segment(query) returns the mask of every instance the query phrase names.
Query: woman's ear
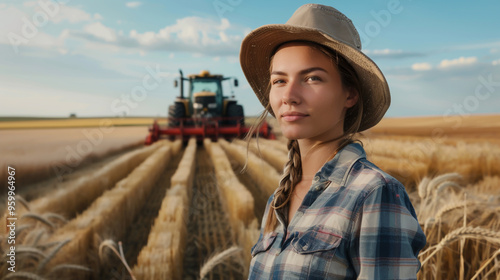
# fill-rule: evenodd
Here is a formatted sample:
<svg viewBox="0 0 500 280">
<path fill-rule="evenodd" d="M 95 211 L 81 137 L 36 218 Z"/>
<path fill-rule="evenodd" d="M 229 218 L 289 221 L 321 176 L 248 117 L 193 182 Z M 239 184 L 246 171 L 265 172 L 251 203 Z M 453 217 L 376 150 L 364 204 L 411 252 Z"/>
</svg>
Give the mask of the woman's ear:
<svg viewBox="0 0 500 280">
<path fill-rule="evenodd" d="M 352 107 L 358 102 L 359 98 L 359 93 L 354 89 L 349 89 L 348 92 L 348 94 L 345 105 L 346 108 L 350 108 Z"/>
</svg>

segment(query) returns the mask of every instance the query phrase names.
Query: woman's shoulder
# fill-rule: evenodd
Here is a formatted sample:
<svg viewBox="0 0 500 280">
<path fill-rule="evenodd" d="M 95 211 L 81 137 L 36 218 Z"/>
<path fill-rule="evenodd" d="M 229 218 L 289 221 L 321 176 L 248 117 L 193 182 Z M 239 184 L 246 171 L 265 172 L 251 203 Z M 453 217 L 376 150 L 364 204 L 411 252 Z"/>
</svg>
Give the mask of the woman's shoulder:
<svg viewBox="0 0 500 280">
<path fill-rule="evenodd" d="M 367 158 L 363 148 L 360 144 L 354 143 L 347 146 L 343 156 L 339 160 L 338 165 L 336 169 L 342 170 L 341 176 L 331 176 L 332 180 L 338 180 L 338 184 L 342 187 L 346 187 L 352 191 L 358 191 L 365 194 L 375 191 L 392 190 L 398 192 L 406 190 L 401 182 L 380 168 L 368 159 Z"/>
</svg>

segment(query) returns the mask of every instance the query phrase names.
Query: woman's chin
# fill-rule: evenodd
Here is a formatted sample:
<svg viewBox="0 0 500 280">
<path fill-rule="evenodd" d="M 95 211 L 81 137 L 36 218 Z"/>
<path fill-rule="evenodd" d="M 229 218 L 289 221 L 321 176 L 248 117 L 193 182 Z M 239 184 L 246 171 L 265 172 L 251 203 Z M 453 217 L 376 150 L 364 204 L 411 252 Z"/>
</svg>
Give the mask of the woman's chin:
<svg viewBox="0 0 500 280">
<path fill-rule="evenodd" d="M 289 130 L 285 129 L 283 130 L 282 131 L 282 135 L 286 138 L 290 140 L 294 140 L 303 138 L 304 136 L 304 132 L 303 131 Z"/>
</svg>

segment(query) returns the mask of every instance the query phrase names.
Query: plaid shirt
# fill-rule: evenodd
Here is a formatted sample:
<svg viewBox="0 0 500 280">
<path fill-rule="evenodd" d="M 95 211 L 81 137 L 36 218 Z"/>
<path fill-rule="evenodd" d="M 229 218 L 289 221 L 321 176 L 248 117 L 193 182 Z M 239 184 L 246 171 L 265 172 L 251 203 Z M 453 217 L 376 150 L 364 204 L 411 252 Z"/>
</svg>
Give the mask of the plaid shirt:
<svg viewBox="0 0 500 280">
<path fill-rule="evenodd" d="M 411 279 L 415 279 L 420 266 L 417 256 L 426 243 L 426 238 L 417 220 L 415 212 L 403 185 L 367 160 L 362 146 L 356 143 L 344 147 L 331 161 L 326 163 L 316 175 L 309 191 L 287 227 L 285 225 L 287 208 L 276 212 L 279 223 L 274 232 L 263 235 L 262 230 L 258 241 L 251 250 L 252 258 L 249 279 Z M 272 195 L 267 204 L 262 225 L 264 226 Z"/>
</svg>

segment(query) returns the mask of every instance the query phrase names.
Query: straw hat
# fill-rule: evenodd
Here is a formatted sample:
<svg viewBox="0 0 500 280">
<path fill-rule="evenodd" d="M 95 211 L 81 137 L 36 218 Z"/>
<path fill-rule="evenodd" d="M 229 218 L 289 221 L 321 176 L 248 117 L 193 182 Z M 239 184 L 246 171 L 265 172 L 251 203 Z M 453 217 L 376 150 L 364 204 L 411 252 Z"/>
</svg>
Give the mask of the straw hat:
<svg viewBox="0 0 500 280">
<path fill-rule="evenodd" d="M 299 7 L 286 24 L 277 24 L 265 25 L 254 30 L 245 37 L 242 43 L 240 54 L 240 64 L 249 83 L 262 104 L 266 108 L 269 101 L 270 57 L 281 44 L 291 41 L 309 41 L 314 42 L 334 50 L 347 59 L 356 71 L 361 83 L 361 92 L 363 103 L 363 114 L 359 131 L 363 131 L 375 125 L 380 121 L 390 105 L 390 93 L 388 85 L 384 76 L 376 64 L 361 51 L 361 42 L 357 31 L 349 18 L 334 8 L 316 4 L 307 4 Z"/>
</svg>

